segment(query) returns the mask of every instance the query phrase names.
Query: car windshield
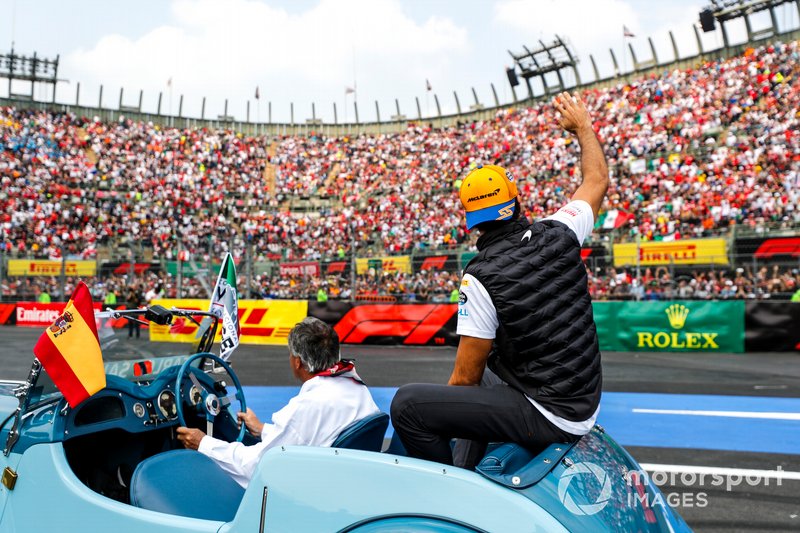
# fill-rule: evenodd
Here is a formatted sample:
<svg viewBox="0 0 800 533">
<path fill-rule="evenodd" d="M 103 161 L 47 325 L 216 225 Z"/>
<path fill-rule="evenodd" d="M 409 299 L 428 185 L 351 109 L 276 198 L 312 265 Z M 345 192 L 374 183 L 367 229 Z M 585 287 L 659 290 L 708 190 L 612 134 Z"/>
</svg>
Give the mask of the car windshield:
<svg viewBox="0 0 800 533">
<path fill-rule="evenodd" d="M 140 323 L 130 321 L 118 312 L 97 312 L 95 316 L 104 364 L 106 374 L 115 376 L 134 382 L 147 382 L 166 368 L 181 364 L 190 356 L 211 344 L 202 342 L 206 335 L 215 330 L 217 341 L 220 336 L 220 331 L 217 327 L 217 318 L 209 316 L 205 313 L 188 311 L 182 316 L 173 316 L 170 325 L 160 325 L 146 319 L 144 315 L 139 317 Z M 29 410 L 44 402 L 49 402 L 58 398 L 62 395 L 43 368 L 34 386 L 30 391 L 28 402 Z"/>
</svg>

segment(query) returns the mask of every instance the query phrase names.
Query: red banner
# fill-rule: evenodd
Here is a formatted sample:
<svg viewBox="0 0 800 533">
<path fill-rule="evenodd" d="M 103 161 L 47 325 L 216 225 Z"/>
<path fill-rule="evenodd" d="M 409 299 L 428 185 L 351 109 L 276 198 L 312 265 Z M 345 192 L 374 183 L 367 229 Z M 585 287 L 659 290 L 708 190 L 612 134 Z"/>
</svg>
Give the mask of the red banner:
<svg viewBox="0 0 800 533">
<path fill-rule="evenodd" d="M 303 276 L 318 277 L 320 273 L 319 262 L 296 262 L 294 263 L 280 263 L 279 267 L 281 276 Z"/>
<path fill-rule="evenodd" d="M 34 302 L 20 302 L 16 304 L 16 326 L 45 328 L 50 326 L 62 313 L 67 303 L 52 303 L 46 304 Z M 103 306 L 99 303 L 95 302 L 93 306 L 95 310 L 100 310 Z"/>
<path fill-rule="evenodd" d="M 15 317 L 14 312 L 16 305 L 12 304 L 2 303 L 0 306 L 0 325 L 3 325 L 12 323 Z"/>
<path fill-rule="evenodd" d="M 373 305 L 365 304 L 353 307 L 335 326 L 341 342 L 351 344 L 393 344 L 416 345 L 457 345 L 457 338 L 455 334 L 455 325 L 457 308 L 457 304 L 379 304 Z"/>
</svg>

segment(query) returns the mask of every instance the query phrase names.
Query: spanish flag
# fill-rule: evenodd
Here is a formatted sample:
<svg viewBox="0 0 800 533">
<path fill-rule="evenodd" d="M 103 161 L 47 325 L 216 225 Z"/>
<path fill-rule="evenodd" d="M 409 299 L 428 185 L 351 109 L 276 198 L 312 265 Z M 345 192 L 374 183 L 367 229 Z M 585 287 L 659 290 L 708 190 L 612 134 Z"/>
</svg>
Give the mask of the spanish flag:
<svg viewBox="0 0 800 533">
<path fill-rule="evenodd" d="M 83 282 L 79 282 L 61 316 L 42 334 L 33 351 L 54 383 L 63 394 L 70 406 L 74 408 L 84 400 L 106 386 L 106 379 L 90 291 Z"/>
</svg>

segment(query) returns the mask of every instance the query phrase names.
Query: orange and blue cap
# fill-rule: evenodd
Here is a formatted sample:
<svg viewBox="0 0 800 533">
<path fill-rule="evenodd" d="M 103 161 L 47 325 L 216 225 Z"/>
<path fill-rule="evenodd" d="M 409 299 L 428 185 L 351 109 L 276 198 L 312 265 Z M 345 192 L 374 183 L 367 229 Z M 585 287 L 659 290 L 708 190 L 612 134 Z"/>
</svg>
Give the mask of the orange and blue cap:
<svg viewBox="0 0 800 533">
<path fill-rule="evenodd" d="M 460 200 L 466 211 L 466 221 L 467 229 L 471 229 L 478 224 L 489 221 L 502 220 L 507 220 L 513 217 L 515 203 L 518 193 L 517 188 L 512 175 L 502 167 L 494 165 L 479 166 L 468 174 L 461 184 L 460 193 Z"/>
</svg>

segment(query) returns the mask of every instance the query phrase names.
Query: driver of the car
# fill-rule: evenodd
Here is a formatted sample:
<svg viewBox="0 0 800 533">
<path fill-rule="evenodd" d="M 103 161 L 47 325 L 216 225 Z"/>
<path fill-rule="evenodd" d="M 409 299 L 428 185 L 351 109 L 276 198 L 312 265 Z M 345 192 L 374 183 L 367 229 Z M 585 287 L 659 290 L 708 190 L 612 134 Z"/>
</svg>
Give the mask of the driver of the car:
<svg viewBox="0 0 800 533">
<path fill-rule="evenodd" d="M 354 422 L 379 411 L 368 389 L 356 374 L 352 362 L 340 359 L 338 334 L 320 319 L 309 317 L 296 325 L 288 335 L 289 360 L 294 376 L 302 382 L 300 392 L 283 408 L 272 415 L 272 423 L 262 423 L 249 407 L 246 413 L 238 413 L 238 417 L 253 436 L 262 438 L 259 443 L 248 446 L 238 442 L 229 443 L 209 436 L 199 429 L 178 427 L 178 438 L 186 448 L 197 450 L 214 460 L 242 486 L 246 488 L 263 454 L 272 447 L 286 445 L 330 446 L 345 427 Z"/>
</svg>

